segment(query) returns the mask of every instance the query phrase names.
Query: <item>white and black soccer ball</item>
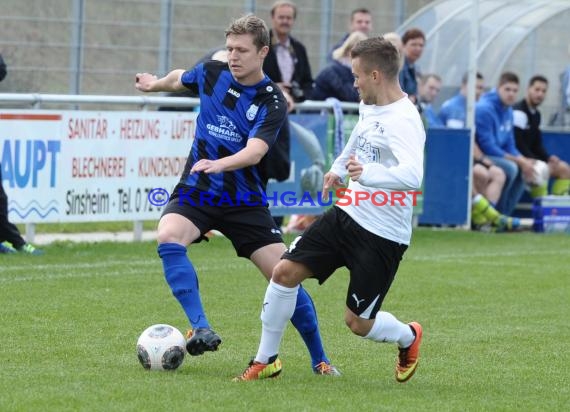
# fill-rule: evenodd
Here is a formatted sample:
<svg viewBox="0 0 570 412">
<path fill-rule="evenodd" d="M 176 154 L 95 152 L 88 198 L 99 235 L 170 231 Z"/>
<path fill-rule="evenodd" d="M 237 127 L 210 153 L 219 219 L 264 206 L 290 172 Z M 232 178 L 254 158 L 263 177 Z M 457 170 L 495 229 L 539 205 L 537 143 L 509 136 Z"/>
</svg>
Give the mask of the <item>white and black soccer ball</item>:
<svg viewBox="0 0 570 412">
<path fill-rule="evenodd" d="M 186 340 L 180 331 L 174 327 L 166 324 L 156 324 L 147 328 L 139 337 L 137 343 L 137 352 L 138 358 L 141 364 L 145 369 L 156 370 L 175 370 L 182 364 L 185 354 L 185 348 Z"/>
</svg>

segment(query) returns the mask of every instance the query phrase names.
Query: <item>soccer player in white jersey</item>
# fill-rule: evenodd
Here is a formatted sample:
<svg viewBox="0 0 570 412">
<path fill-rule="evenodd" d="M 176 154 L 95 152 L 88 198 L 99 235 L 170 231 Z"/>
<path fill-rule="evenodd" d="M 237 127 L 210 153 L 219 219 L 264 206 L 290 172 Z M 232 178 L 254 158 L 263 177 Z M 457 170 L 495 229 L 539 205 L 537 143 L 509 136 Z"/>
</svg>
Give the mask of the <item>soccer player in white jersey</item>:
<svg viewBox="0 0 570 412">
<path fill-rule="evenodd" d="M 361 41 L 351 50 L 352 70 L 361 100 L 360 117 L 345 148 L 324 178 L 323 192 L 327 193 L 331 188 L 340 186 L 346 177 L 350 178 L 342 203 L 338 202 L 293 242 L 273 271 L 271 281 L 266 291 L 261 313 L 262 333 L 257 354 L 243 373 L 234 380 L 254 380 L 278 376 L 283 366 L 277 355 L 285 327 L 294 310 L 297 289 L 303 280 L 312 277 L 323 283 L 337 268 L 345 266 L 350 270 L 350 280 L 346 297 L 345 322 L 354 334 L 376 342 L 398 343 L 399 351 L 396 367 L 396 380 L 403 383 L 411 378 L 417 368 L 423 329 L 418 322 L 404 323 L 380 308 L 394 278 L 401 259 L 410 242 L 412 227 L 413 196 L 406 196 L 403 201 L 386 202 L 382 207 L 372 200 L 375 194 L 382 192 L 391 200 L 420 188 L 423 176 L 423 160 L 425 133 L 418 111 L 401 89 L 398 78 L 399 53 L 389 41 L 379 37 Z"/>
</svg>

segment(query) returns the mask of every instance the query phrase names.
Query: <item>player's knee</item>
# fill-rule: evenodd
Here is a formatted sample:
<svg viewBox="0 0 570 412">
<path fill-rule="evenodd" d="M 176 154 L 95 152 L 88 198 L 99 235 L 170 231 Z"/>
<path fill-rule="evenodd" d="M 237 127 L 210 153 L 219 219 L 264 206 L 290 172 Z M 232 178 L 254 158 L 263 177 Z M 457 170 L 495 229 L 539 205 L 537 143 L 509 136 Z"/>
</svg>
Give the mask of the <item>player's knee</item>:
<svg viewBox="0 0 570 412">
<path fill-rule="evenodd" d="M 491 167 L 489 170 L 490 175 L 492 180 L 496 182 L 504 183 L 506 179 L 506 176 L 502 169 L 498 167 Z"/>
<path fill-rule="evenodd" d="M 355 334 L 359 336 L 363 337 L 367 335 L 369 331 L 369 327 L 366 321 L 353 313 L 353 312 L 347 309 L 345 312 L 345 323 L 350 330 Z"/>
<path fill-rule="evenodd" d="M 272 274 L 272 280 L 276 283 L 283 286 L 290 287 L 294 287 L 300 283 L 297 278 L 296 273 L 295 263 L 287 260 L 281 260 L 274 268 Z"/>
<path fill-rule="evenodd" d="M 157 231 L 157 241 L 159 244 L 168 243 L 174 243 L 172 239 L 173 237 L 171 232 L 165 228 L 159 228 Z"/>
<path fill-rule="evenodd" d="M 505 174 L 506 176 L 507 181 L 512 181 L 518 178 L 522 178 L 522 171 L 519 167 L 514 161 L 506 160 L 501 168 Z"/>
<path fill-rule="evenodd" d="M 562 178 L 566 179 L 570 179 L 570 165 L 567 163 L 562 161 L 562 162 L 559 163 L 559 170 L 560 168 L 559 174 L 561 177 Z"/>
<path fill-rule="evenodd" d="M 168 243 L 176 243 L 181 244 L 182 242 L 181 236 L 179 235 L 179 231 L 174 228 L 170 225 L 164 225 L 158 227 L 157 234 L 157 241 L 159 244 Z"/>
<path fill-rule="evenodd" d="M 473 177 L 475 180 L 484 182 L 488 181 L 488 175 L 487 170 L 483 167 L 474 167 L 473 170 Z"/>
</svg>

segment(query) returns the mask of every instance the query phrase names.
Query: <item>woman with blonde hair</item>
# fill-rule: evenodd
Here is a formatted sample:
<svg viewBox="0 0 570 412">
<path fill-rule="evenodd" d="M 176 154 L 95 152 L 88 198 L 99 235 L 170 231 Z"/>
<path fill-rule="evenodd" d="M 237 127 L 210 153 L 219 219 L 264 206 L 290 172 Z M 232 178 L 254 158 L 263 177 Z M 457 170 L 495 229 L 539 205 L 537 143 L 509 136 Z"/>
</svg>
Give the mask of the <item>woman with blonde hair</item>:
<svg viewBox="0 0 570 412">
<path fill-rule="evenodd" d="M 395 32 L 388 32 L 383 35 L 383 37 L 394 45 L 398 51 L 400 55 L 400 69 L 401 69 L 404 63 L 403 44 L 402 40 L 399 34 Z"/>
<path fill-rule="evenodd" d="M 333 62 L 324 68 L 318 75 L 315 80 L 315 86 L 309 99 L 316 100 L 324 100 L 332 97 L 344 102 L 359 102 L 360 100 L 358 93 L 354 86 L 354 77 L 352 73 L 350 53 L 353 47 L 361 41 L 368 37 L 363 33 L 357 31 L 350 34 L 341 46 L 333 51 Z"/>
</svg>

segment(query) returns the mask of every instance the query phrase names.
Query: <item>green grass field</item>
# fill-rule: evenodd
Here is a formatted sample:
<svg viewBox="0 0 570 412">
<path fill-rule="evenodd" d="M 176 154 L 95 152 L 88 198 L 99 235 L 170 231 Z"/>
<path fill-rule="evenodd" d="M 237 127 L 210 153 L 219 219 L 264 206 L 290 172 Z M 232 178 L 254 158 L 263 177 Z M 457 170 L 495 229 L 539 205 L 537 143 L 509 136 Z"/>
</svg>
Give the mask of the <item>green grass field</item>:
<svg viewBox="0 0 570 412">
<path fill-rule="evenodd" d="M 393 375 L 396 347 L 386 344 L 378 344 L 353 336 L 342 321 L 348 273 L 342 269 L 320 288 L 314 280 L 306 282 L 319 311 L 322 334 L 330 357 L 343 373 L 341 378 L 319 377 L 312 374 L 308 355 L 293 327 L 288 327 L 282 347 L 283 373 L 278 379 L 234 384 L 230 378 L 242 371 L 251 355 L 255 354 L 260 332 L 259 312 L 266 284 L 248 261 L 236 257 L 227 239 L 215 238 L 207 245 L 192 246 L 191 255 L 199 271 L 202 298 L 211 323 L 224 340 L 219 352 L 186 358 L 182 366 L 175 372 L 147 372 L 138 363 L 135 346 L 139 334 L 152 323 L 169 323 L 184 331 L 187 321 L 163 278 L 154 243 L 53 244 L 45 248 L 46 256 L 0 256 L 0 325 L 2 329 L 0 352 L 0 411 L 269 411 L 322 411 L 326 410 L 391 411 L 566 411 L 570 409 L 570 333 L 567 319 L 570 312 L 570 236 L 531 234 L 498 235 L 418 229 L 383 307 L 404 321 L 419 320 L 424 327 L 424 341 L 419 369 L 410 383 L 398 384 Z"/>
</svg>

